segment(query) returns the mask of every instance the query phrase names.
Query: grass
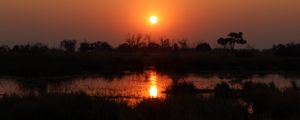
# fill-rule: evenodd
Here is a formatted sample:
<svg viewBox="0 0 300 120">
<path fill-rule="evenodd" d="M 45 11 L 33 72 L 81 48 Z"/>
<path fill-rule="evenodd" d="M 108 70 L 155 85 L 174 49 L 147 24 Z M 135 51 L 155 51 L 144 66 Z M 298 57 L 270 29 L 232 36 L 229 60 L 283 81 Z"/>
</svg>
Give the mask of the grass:
<svg viewBox="0 0 300 120">
<path fill-rule="evenodd" d="M 76 120 L 89 120 L 102 119 L 106 120 L 123 119 L 131 119 L 131 117 L 133 110 L 125 103 L 111 101 L 105 98 L 99 97 L 90 97 L 80 93 L 76 94 L 70 94 L 66 95 L 56 94 L 51 94 L 39 96 L 27 96 L 23 97 L 17 96 L 4 96 L 0 101 L 0 109 L 1 119 L 13 120 L 26 119 L 31 119 L 42 120 L 40 119 L 49 120 L 67 120 L 71 119 Z"/>
<path fill-rule="evenodd" d="M 283 91 L 277 90 L 272 84 L 250 83 L 244 83 L 242 90 L 235 90 L 227 87 L 226 83 L 222 83 L 216 87 L 214 96 L 207 97 L 200 95 L 171 93 L 164 99 L 157 99 L 153 98 L 145 99 L 133 106 L 131 106 L 126 103 L 109 99 L 104 97 L 94 97 L 88 96 L 83 93 L 63 94 L 56 93 L 48 94 L 44 94 L 37 96 L 33 95 L 25 96 L 3 96 L 0 100 L 0 111 L 1 119 L 5 120 L 26 119 L 41 120 L 39 119 L 54 120 L 52 119 L 61 120 L 71 119 L 90 120 L 97 120 L 95 119 L 107 120 L 181 120 L 185 119 L 192 120 L 196 120 L 200 119 L 205 120 L 285 120 L 295 120 L 300 118 L 300 91 L 294 88 L 290 88 Z M 170 87 L 169 89 L 174 88 L 179 91 L 186 91 L 187 89 L 194 88 L 192 83 L 178 83 L 177 87 Z M 252 106 L 253 112 L 249 112 L 249 107 Z M 229 90 L 230 95 L 224 95 L 219 93 L 228 93 Z"/>
</svg>

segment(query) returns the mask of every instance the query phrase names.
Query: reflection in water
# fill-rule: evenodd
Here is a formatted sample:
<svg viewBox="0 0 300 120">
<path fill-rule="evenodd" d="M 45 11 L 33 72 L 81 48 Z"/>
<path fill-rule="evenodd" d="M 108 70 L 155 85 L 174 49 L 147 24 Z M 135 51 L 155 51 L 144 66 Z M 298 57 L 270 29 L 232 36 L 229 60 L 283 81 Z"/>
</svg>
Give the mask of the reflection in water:
<svg viewBox="0 0 300 120">
<path fill-rule="evenodd" d="M 171 77 L 152 70 L 153 71 L 146 71 L 142 74 L 132 74 L 126 75 L 120 78 L 108 79 L 101 77 L 92 77 L 94 76 L 74 78 L 74 80 L 67 81 L 56 84 L 45 83 L 42 86 L 43 93 L 72 93 L 83 92 L 91 96 L 104 96 L 128 102 L 131 104 L 135 104 L 137 102 L 146 98 L 165 98 L 167 95 L 160 92 L 163 91 L 173 82 Z M 178 82 L 192 82 L 199 89 L 214 89 L 215 86 L 221 82 L 227 82 L 232 88 L 241 89 L 241 84 L 245 82 L 250 81 L 257 83 L 264 83 L 268 84 L 272 82 L 280 89 L 285 89 L 292 86 L 290 81 L 294 81 L 300 87 L 300 78 L 286 78 L 277 74 L 273 74 L 262 76 L 255 75 L 251 78 L 243 79 L 243 81 L 237 83 L 230 79 L 222 79 L 217 75 L 213 75 L 209 77 L 198 75 L 193 74 L 189 74 L 183 78 L 178 80 Z M 0 95 L 10 95 L 14 94 L 19 95 L 26 95 L 26 94 L 36 90 L 42 90 L 40 89 L 24 88 L 16 81 L 14 79 L 0 78 Z M 34 87 L 40 87 L 38 84 Z"/>
<path fill-rule="evenodd" d="M 155 85 L 151 85 L 149 92 L 150 92 L 150 97 L 152 98 L 156 98 L 157 96 L 157 91 L 158 93 L 157 88 Z"/>
<path fill-rule="evenodd" d="M 149 93 L 151 98 L 157 98 L 157 96 L 158 92 L 156 83 L 157 81 L 157 77 L 156 72 L 152 71 L 150 73 L 150 78 L 149 78 L 151 86 L 150 84 L 150 86 Z"/>
<path fill-rule="evenodd" d="M 15 94 L 17 95 L 26 94 L 24 93 L 28 91 L 26 91 L 21 89 L 21 88 L 14 80 L 10 79 L 0 79 L 0 96 L 3 95 L 13 95 Z"/>
</svg>

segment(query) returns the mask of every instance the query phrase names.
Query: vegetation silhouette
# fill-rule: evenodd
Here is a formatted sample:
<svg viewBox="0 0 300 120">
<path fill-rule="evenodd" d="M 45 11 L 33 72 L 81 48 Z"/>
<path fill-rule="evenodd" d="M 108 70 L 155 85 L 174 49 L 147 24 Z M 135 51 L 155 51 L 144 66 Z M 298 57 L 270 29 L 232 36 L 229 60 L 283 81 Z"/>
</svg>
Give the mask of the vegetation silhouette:
<svg viewBox="0 0 300 120">
<path fill-rule="evenodd" d="M 180 83 L 176 86 L 183 86 L 181 87 L 169 87 L 177 90 L 170 90 L 173 91 L 182 91 L 194 94 L 177 94 L 181 92 L 174 92 L 164 99 L 151 98 L 145 99 L 133 106 L 130 106 L 126 103 L 99 96 L 97 97 L 88 96 L 83 93 L 63 94 L 56 93 L 39 95 L 19 96 L 4 96 L 0 98 L 0 114 L 3 119 L 8 119 L 12 120 L 17 119 L 56 119 L 60 120 L 67 119 L 103 119 L 108 120 L 115 119 L 119 120 L 135 119 L 139 120 L 168 119 L 172 120 L 193 119 L 216 120 L 222 119 L 229 120 L 265 120 L 269 119 L 274 120 L 299 119 L 300 105 L 300 91 L 293 88 L 289 88 L 284 90 L 278 90 L 273 83 L 267 84 L 245 82 L 241 90 L 232 88 L 226 83 L 221 83 L 214 89 L 215 94 L 210 96 L 202 95 L 197 95 L 190 91 L 190 88 L 194 88 L 192 83 Z"/>
<path fill-rule="evenodd" d="M 112 50 L 112 46 L 106 42 L 99 41 L 92 43 L 90 43 L 86 41 L 85 41 L 81 43 L 80 42 L 79 52 L 90 52 L 105 51 L 110 51 Z"/>
<path fill-rule="evenodd" d="M 0 76 L 14 76 L 19 78 L 15 80 L 24 88 L 36 90 L 40 91 L 38 95 L 34 94 L 36 91 L 29 95 L 23 96 L 5 95 L 0 97 L 0 113 L 1 119 L 50 119 L 72 119 L 87 120 L 102 119 L 148 120 L 165 119 L 180 120 L 184 119 L 225 120 L 264 120 L 269 119 L 273 120 L 300 119 L 300 96 L 299 87 L 294 81 L 290 82 L 292 87 L 283 90 L 279 89 L 272 83 L 267 84 L 248 82 L 243 82 L 242 80 L 258 73 L 263 76 L 268 73 L 273 73 L 290 74 L 295 73 L 299 75 L 300 65 L 300 43 L 292 43 L 275 45 L 269 49 L 262 50 L 251 48 L 244 48 L 238 49 L 236 45 L 244 45 L 248 43 L 244 38 L 243 32 L 231 32 L 225 38 L 221 38 L 216 41 L 222 47 L 212 48 L 210 44 L 204 42 L 191 46 L 186 39 L 181 39 L 177 41 L 162 37 L 157 41 L 151 39 L 151 36 L 139 34 L 129 34 L 123 43 L 115 47 L 104 41 L 85 41 L 78 44 L 78 40 L 64 40 L 60 42 L 60 48 L 51 48 L 44 44 L 40 43 L 21 45 L 16 45 L 12 47 L 6 45 L 0 46 Z M 167 87 L 164 92 L 168 96 L 164 99 L 159 99 L 155 98 L 145 99 L 133 106 L 131 106 L 126 103 L 110 99 L 104 96 L 89 96 L 83 93 L 64 94 L 58 93 L 47 93 L 49 83 L 55 84 L 64 81 L 71 81 L 73 75 L 91 75 L 102 76 L 112 80 L 115 76 L 120 77 L 129 73 L 141 73 L 153 66 L 160 73 L 166 74 L 172 78 L 173 85 Z M 234 79 L 230 82 L 223 82 L 216 85 L 214 89 L 199 89 L 192 83 L 186 82 L 180 83 L 179 79 L 190 73 L 204 74 L 208 76 L 211 74 L 218 74 L 218 77 L 226 79 Z M 230 86 L 235 83 L 243 84 L 241 89 L 235 89 Z M 64 80 L 55 78 L 67 77 Z"/>
<path fill-rule="evenodd" d="M 299 57 L 300 55 L 300 44 L 292 43 L 288 43 L 290 44 L 282 45 L 284 44 L 275 45 L 273 46 L 272 51 L 273 51 L 275 55 L 282 56 L 286 56 Z"/>
<path fill-rule="evenodd" d="M 198 43 L 195 49 L 198 51 L 207 52 L 212 50 L 211 46 L 207 43 Z"/>
<path fill-rule="evenodd" d="M 109 43 L 102 41 L 91 42 L 85 41 L 80 43 L 77 48 L 77 40 L 63 40 L 60 44 L 60 48 L 50 48 L 46 45 L 40 43 L 23 45 L 16 45 L 11 48 L 6 45 L 0 46 L 0 64 L 2 68 L 0 71 L 0 75 L 41 76 L 46 75 L 50 76 L 57 75 L 88 74 L 91 73 L 108 74 L 121 73 L 125 71 L 142 71 L 150 66 L 155 66 L 158 71 L 164 72 L 173 71 L 185 73 L 204 71 L 218 72 L 219 71 L 244 71 L 248 72 L 255 71 L 300 71 L 300 65 L 298 61 L 300 60 L 299 54 L 300 44 L 294 43 L 276 45 L 272 48 L 264 50 L 260 50 L 252 48 L 246 48 L 236 49 L 236 44 L 245 44 L 248 42 L 244 38 L 242 32 L 230 32 L 227 37 L 216 41 L 224 48 L 213 48 L 207 43 L 199 43 L 192 47 L 188 43 L 188 39 L 182 39 L 178 41 L 171 41 L 169 38 L 161 37 L 158 43 L 151 39 L 151 36 L 139 34 L 128 34 L 125 42 L 114 48 Z"/>
<path fill-rule="evenodd" d="M 64 49 L 66 51 L 71 52 L 75 52 L 77 41 L 75 40 L 64 40 L 60 42 L 60 47 Z"/>
<path fill-rule="evenodd" d="M 232 32 L 227 35 L 229 37 L 225 38 L 219 38 L 217 42 L 225 48 L 229 47 L 230 49 L 234 49 L 236 44 L 240 44 L 242 45 L 247 43 L 246 39 L 245 41 L 243 37 L 243 32 Z"/>
</svg>

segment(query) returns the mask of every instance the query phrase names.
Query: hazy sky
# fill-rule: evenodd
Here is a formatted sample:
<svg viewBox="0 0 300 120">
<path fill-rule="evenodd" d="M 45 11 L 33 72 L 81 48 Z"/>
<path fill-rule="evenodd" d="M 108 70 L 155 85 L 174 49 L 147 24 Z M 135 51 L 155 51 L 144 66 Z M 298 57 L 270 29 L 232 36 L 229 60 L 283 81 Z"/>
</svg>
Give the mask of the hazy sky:
<svg viewBox="0 0 300 120">
<path fill-rule="evenodd" d="M 162 36 L 169 37 L 173 39 L 188 38 L 190 43 L 195 43 L 198 41 L 205 41 L 211 43 L 214 47 L 216 44 L 216 39 L 232 31 L 244 31 L 245 37 L 251 45 L 257 48 L 266 48 L 278 43 L 300 42 L 300 0 L 0 0 L 0 44 L 7 44 L 11 45 L 38 42 L 46 43 L 52 46 L 58 44 L 58 42 L 64 39 L 71 39 L 95 41 L 97 40 L 106 41 L 114 45 L 124 41 L 127 33 L 147 33 L 156 36 Z M 152 15 L 157 15 L 160 22 L 156 25 L 149 25 L 147 19 Z"/>
</svg>

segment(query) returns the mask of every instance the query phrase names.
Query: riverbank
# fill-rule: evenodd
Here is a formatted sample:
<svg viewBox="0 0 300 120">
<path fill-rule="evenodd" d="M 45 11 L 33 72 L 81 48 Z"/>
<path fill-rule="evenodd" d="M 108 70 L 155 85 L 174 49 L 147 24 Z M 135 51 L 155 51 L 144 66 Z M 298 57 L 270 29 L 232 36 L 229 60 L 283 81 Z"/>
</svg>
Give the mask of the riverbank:
<svg viewBox="0 0 300 120">
<path fill-rule="evenodd" d="M 85 74 L 96 74 L 111 75 L 122 74 L 127 71 L 141 72 L 152 67 L 161 72 L 169 73 L 173 72 L 180 73 L 192 73 L 204 71 L 245 71 L 249 72 L 266 71 L 283 71 L 296 72 L 300 71 L 300 57 L 277 56 L 270 54 L 258 52 L 250 56 L 236 56 L 234 52 L 215 52 L 217 51 L 204 52 L 188 51 L 174 52 L 170 51 L 166 52 L 131 52 L 109 51 L 104 52 L 88 53 L 49 52 L 41 53 L 4 53 L 0 54 L 0 75 L 23 76 L 47 76 L 62 75 Z"/>
</svg>

